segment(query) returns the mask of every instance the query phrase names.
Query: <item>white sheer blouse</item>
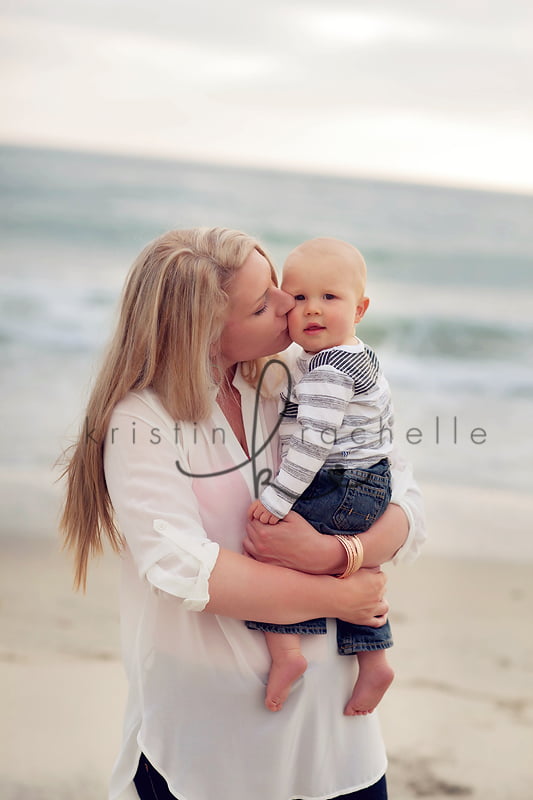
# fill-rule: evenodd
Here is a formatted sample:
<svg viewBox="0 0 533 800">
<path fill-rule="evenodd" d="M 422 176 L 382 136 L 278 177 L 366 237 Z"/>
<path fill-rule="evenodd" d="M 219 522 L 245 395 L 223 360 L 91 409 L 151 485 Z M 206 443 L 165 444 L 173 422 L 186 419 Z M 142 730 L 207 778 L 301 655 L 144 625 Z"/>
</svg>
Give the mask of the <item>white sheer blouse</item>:
<svg viewBox="0 0 533 800">
<path fill-rule="evenodd" d="M 111 778 L 110 800 L 134 800 L 137 795 L 132 781 L 141 751 L 166 779 L 173 794 L 181 800 L 289 800 L 293 798 L 329 798 L 371 785 L 386 772 L 386 755 L 376 714 L 347 718 L 341 712 L 351 692 L 357 668 L 355 657 L 337 656 L 334 620 L 328 621 L 328 635 L 302 636 L 302 648 L 310 666 L 294 687 L 281 713 L 267 712 L 263 703 L 270 661 L 262 633 L 247 629 L 244 622 L 201 612 L 209 598 L 209 577 L 221 546 L 240 553 L 247 509 L 254 496 L 254 474 L 268 467 L 275 475 L 277 464 L 277 437 L 250 463 L 216 403 L 210 419 L 198 424 L 177 423 L 170 418 L 153 392 L 146 390 L 128 395 L 114 410 L 105 444 L 105 475 L 118 524 L 127 544 L 122 557 L 121 613 L 122 651 L 129 687 L 121 750 Z M 394 560 L 414 559 L 425 536 L 421 498 L 408 465 L 398 460 L 393 465 L 393 502 L 401 504 L 410 521 L 409 538 Z M 263 400 L 256 405 L 256 394 L 237 371 L 234 383 L 241 393 L 243 418 L 250 453 L 257 452 L 276 425 L 277 400 Z"/>
</svg>

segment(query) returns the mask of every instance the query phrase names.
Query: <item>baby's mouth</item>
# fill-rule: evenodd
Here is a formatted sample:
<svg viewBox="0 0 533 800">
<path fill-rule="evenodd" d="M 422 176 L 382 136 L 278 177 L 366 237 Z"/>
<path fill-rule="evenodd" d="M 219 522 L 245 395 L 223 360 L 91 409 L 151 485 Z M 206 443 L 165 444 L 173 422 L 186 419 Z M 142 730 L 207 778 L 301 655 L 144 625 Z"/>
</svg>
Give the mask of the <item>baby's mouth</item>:
<svg viewBox="0 0 533 800">
<path fill-rule="evenodd" d="M 323 330 L 325 329 L 324 326 L 314 323 L 311 324 L 305 327 L 304 331 L 307 332 L 313 332 Z"/>
</svg>

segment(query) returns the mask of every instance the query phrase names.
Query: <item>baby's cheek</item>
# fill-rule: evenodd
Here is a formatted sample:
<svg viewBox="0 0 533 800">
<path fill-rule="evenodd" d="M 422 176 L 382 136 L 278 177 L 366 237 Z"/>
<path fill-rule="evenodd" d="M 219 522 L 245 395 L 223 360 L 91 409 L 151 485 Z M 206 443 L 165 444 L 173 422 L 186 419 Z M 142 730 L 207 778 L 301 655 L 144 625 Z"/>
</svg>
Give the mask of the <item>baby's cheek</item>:
<svg viewBox="0 0 533 800">
<path fill-rule="evenodd" d="M 289 331 L 291 330 L 291 326 L 296 326 L 301 317 L 301 314 L 297 306 L 288 312 L 287 316 Z"/>
</svg>

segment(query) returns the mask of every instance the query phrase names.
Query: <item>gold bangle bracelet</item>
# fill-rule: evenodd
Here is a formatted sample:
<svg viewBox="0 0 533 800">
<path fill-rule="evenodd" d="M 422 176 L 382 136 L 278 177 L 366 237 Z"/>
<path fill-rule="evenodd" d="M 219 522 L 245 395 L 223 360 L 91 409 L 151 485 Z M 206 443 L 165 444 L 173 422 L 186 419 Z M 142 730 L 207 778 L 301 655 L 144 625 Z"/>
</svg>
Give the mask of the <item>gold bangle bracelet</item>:
<svg viewBox="0 0 533 800">
<path fill-rule="evenodd" d="M 336 538 L 340 541 L 347 555 L 347 564 L 343 573 L 337 576 L 339 578 L 345 578 L 353 574 L 359 570 L 362 565 L 364 556 L 363 545 L 358 536 L 354 535 L 350 535 L 336 534 Z"/>
</svg>

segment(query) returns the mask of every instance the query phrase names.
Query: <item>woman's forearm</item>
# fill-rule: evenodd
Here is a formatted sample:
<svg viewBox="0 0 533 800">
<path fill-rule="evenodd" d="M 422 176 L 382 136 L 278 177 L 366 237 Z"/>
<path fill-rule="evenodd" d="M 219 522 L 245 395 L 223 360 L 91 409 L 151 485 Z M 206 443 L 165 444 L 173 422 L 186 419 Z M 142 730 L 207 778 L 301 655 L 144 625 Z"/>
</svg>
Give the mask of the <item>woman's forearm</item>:
<svg viewBox="0 0 533 800">
<path fill-rule="evenodd" d="M 382 573 L 366 572 L 341 581 L 326 575 L 311 575 L 280 567 L 262 563 L 233 552 L 221 549 L 209 581 L 209 591 L 210 599 L 205 610 L 209 612 L 239 619 L 251 619 L 261 622 L 284 624 L 293 623 L 316 617 L 337 617 L 359 624 L 374 624 L 374 617 L 386 613 L 387 606 L 383 598 L 385 579 Z"/>
<path fill-rule="evenodd" d="M 409 532 L 409 525 L 406 515 L 400 506 L 390 503 L 381 517 L 365 532 L 358 535 L 363 544 L 364 552 L 363 567 L 369 567 L 379 566 L 392 559 L 406 540 Z"/>
</svg>

